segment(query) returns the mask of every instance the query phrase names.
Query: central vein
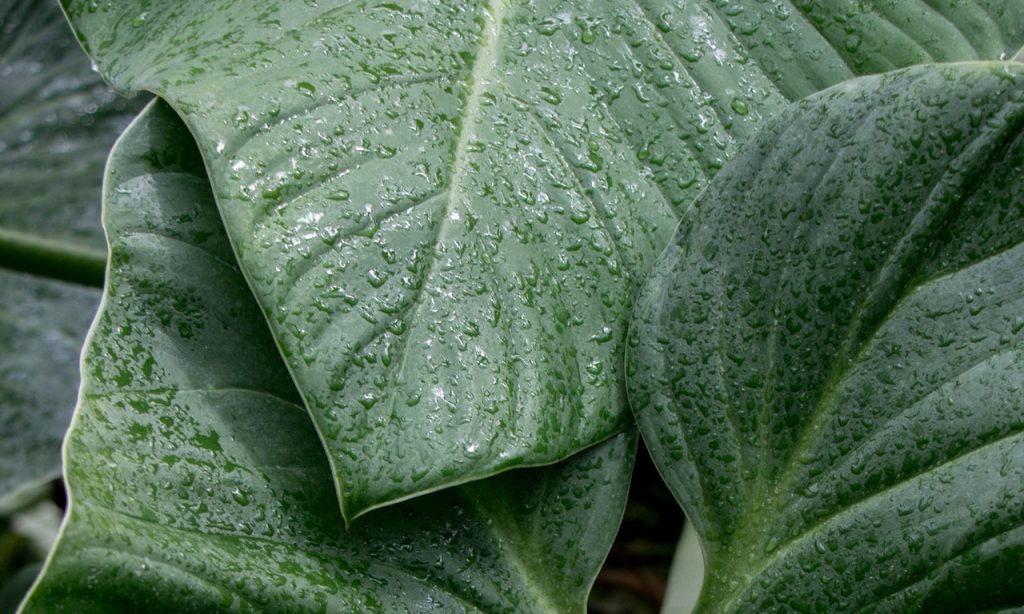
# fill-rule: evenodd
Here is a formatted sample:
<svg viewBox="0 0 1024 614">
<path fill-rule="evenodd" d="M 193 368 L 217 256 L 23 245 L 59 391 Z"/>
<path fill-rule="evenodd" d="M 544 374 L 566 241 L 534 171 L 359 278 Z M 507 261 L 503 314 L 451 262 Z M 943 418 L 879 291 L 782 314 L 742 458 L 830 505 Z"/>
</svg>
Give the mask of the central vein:
<svg viewBox="0 0 1024 614">
<path fill-rule="evenodd" d="M 506 0 L 490 0 L 484 10 L 484 24 L 479 47 L 468 83 L 469 91 L 463 112 L 463 120 L 455 150 L 449 206 L 457 193 L 457 189 L 467 172 L 466 154 L 469 147 L 476 139 L 482 97 L 489 77 L 499 60 L 500 50 L 500 35 L 506 8 Z"/>
</svg>

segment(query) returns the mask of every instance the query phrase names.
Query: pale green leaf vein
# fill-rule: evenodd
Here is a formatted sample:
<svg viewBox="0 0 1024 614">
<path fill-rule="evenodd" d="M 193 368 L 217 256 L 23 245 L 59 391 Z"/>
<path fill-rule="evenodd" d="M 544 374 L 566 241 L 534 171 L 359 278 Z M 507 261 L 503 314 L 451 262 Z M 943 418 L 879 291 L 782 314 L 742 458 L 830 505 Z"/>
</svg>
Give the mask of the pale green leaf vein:
<svg viewBox="0 0 1024 614">
<path fill-rule="evenodd" d="M 1024 440 L 1024 428 L 1017 428 L 994 440 L 956 455 L 939 464 L 925 468 L 891 485 L 877 491 L 820 519 L 793 537 L 781 543 L 775 551 L 754 570 L 744 575 L 749 579 L 748 584 L 735 592 L 722 611 L 730 611 L 733 605 L 753 587 L 753 583 L 768 569 L 807 539 L 822 531 L 829 525 L 845 517 L 854 515 L 863 507 L 883 496 L 908 487 L 930 475 L 968 459 L 974 455 L 983 454 L 986 449 L 1017 438 Z"/>
</svg>

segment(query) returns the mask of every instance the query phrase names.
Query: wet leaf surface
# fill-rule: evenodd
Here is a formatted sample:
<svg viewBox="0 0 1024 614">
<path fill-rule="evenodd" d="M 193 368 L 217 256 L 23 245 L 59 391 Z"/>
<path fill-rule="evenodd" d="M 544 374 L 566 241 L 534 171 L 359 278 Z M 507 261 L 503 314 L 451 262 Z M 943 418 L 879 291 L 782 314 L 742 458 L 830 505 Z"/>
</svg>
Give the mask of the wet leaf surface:
<svg viewBox="0 0 1024 614">
<path fill-rule="evenodd" d="M 117 144 L 108 167 L 105 221 L 112 249 L 104 302 L 85 349 L 83 394 L 67 444 L 70 510 L 63 533 L 41 581 L 25 607 L 26 612 L 194 611 L 351 612 L 557 612 L 580 611 L 622 516 L 636 442 L 635 433 L 626 432 L 552 467 L 516 471 L 398 505 L 358 521 L 346 532 L 325 453 L 233 257 L 198 154 L 188 132 L 169 108 L 158 102 L 146 110 Z"/>
<path fill-rule="evenodd" d="M 250 2 L 242 12 L 231 1 L 174 2 L 69 0 L 64 6 L 101 71 L 120 89 L 154 91 L 171 102 L 197 136 L 234 249 L 330 454 L 347 519 L 381 505 L 518 466 L 550 463 L 617 433 L 628 422 L 620 357 L 634 291 L 667 241 L 680 213 L 755 129 L 792 99 L 858 74 L 935 59 L 967 59 L 1012 53 L 1023 43 L 1024 9 L 1018 2 L 751 2 L 686 2 L 613 0 Z"/>
<path fill-rule="evenodd" d="M 701 601 L 702 611 L 958 612 L 999 610 L 1024 604 L 1024 457 L 1022 393 L 1024 389 L 1024 179 L 1024 68 L 1018 64 L 976 63 L 921 67 L 843 84 L 795 105 L 762 131 L 696 202 L 642 292 L 631 331 L 630 398 L 653 457 L 701 537 L 708 569 Z"/>
</svg>

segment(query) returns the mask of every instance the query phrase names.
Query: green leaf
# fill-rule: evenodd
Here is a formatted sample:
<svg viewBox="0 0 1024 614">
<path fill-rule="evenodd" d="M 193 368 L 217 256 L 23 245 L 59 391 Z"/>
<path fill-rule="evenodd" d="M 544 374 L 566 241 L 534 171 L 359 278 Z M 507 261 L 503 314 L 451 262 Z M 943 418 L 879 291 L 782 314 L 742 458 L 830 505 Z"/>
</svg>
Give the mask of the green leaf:
<svg viewBox="0 0 1024 614">
<path fill-rule="evenodd" d="M 106 155 L 118 134 L 127 126 L 141 102 L 129 102 L 117 96 L 90 67 L 90 63 L 70 31 L 57 2 L 39 0 L 9 0 L 0 10 L 0 77 L 4 85 L 0 92 L 0 266 L 38 272 L 54 278 L 101 286 L 105 247 L 99 219 L 101 178 Z"/>
<path fill-rule="evenodd" d="M 582 612 L 588 590 L 621 520 L 636 441 L 635 433 L 623 433 L 556 466 L 515 472 L 399 505 L 368 518 L 346 533 L 325 454 L 233 257 L 191 137 L 169 107 L 159 103 L 148 108 L 116 145 L 108 170 L 105 221 L 112 247 L 105 300 L 84 352 L 84 389 L 67 445 L 67 477 L 71 498 L 69 517 L 43 577 L 26 606 L 25 612 L 196 611 L 463 611 Z"/>
<path fill-rule="evenodd" d="M 708 612 L 830 611 L 937 612 L 985 611 L 1024 605 L 1024 315 L 1024 76 L 1019 64 L 973 63 L 921 67 L 847 82 L 798 104 L 771 123 L 699 198 L 644 288 L 631 329 L 630 397 L 652 455 L 701 537 L 707 570 L 700 608 Z"/>
<path fill-rule="evenodd" d="M 3 422 L 0 438 L 0 499 L 9 498 L 37 483 L 59 477 L 61 464 L 60 447 L 74 408 L 77 389 L 79 350 L 99 299 L 98 290 L 0 270 L 0 353 L 0 412 Z"/>
<path fill-rule="evenodd" d="M 493 474 L 509 467 L 551 463 L 620 431 L 628 420 L 621 363 L 628 314 L 638 286 L 685 208 L 744 140 L 787 101 L 862 72 L 937 59 L 995 57 L 1024 44 L 1024 7 L 1018 2 L 858 2 L 800 2 L 804 8 L 750 1 L 681 3 L 664 0 L 413 1 L 251 1 L 243 12 L 229 0 L 172 2 L 65 0 L 68 15 L 102 72 L 123 91 L 150 90 L 169 100 L 196 135 L 234 248 L 331 457 L 343 510 L 348 519 L 390 502 Z"/>
<path fill-rule="evenodd" d="M 77 44 L 56 2 L 9 0 L 0 9 L 0 255 L 0 383 L 0 500 L 8 500 L 32 485 L 59 476 L 61 442 L 73 409 L 77 387 L 79 349 L 100 296 L 95 286 L 101 286 L 105 254 L 99 219 L 101 170 L 108 149 L 137 106 L 119 99 L 90 68 L 90 63 Z"/>
</svg>

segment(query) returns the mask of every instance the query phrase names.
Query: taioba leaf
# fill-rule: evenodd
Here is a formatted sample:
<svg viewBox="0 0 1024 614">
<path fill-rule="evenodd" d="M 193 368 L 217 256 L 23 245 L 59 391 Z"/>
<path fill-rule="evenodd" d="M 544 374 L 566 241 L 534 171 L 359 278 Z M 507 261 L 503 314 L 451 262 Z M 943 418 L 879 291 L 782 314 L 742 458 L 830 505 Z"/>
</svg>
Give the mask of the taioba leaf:
<svg viewBox="0 0 1024 614">
<path fill-rule="evenodd" d="M 109 147 L 130 119 L 133 105 L 118 98 L 91 69 L 55 1 L 11 0 L 0 6 L 0 299 L 0 473 L 0 500 L 35 483 L 56 477 L 60 470 L 60 445 L 74 406 L 77 388 L 79 349 L 100 296 L 95 286 L 101 285 L 105 255 L 99 219 L 102 166 Z"/>
<path fill-rule="evenodd" d="M 700 607 L 709 612 L 829 611 L 934 612 L 986 611 L 1024 604 L 1024 315 L 1024 173 L 1024 65 L 977 63 L 920 67 L 845 83 L 798 104 L 767 127 L 700 197 L 644 288 L 631 330 L 630 393 L 641 429 L 657 463 L 702 538 L 707 570 Z"/>
<path fill-rule="evenodd" d="M 347 612 L 458 611 L 582 612 L 586 596 L 622 516 L 636 436 L 627 432 L 553 467 L 513 472 L 390 508 L 345 531 L 325 453 L 275 348 L 263 318 L 235 264 L 198 155 L 186 129 L 169 108 L 159 102 L 144 112 L 115 147 L 108 170 L 105 221 L 112 248 L 105 300 L 85 350 L 81 401 L 66 447 L 70 510 L 62 536 L 25 612 L 195 611 Z"/>
<path fill-rule="evenodd" d="M 199 141 L 234 249 L 331 456 L 344 514 L 350 519 L 371 508 L 516 466 L 550 463 L 618 432 L 627 421 L 620 360 L 633 292 L 666 242 L 681 211 L 751 132 L 786 101 L 864 71 L 923 61 L 1007 53 L 1024 43 L 1024 9 L 1019 2 L 964 2 L 933 9 L 927 2 L 801 2 L 802 8 L 758 1 L 713 2 L 553 0 L 249 2 L 243 12 L 229 0 L 174 2 L 66 0 L 68 15 L 103 73 L 123 91 L 150 90 L 164 97 L 181 113 Z"/>
</svg>

